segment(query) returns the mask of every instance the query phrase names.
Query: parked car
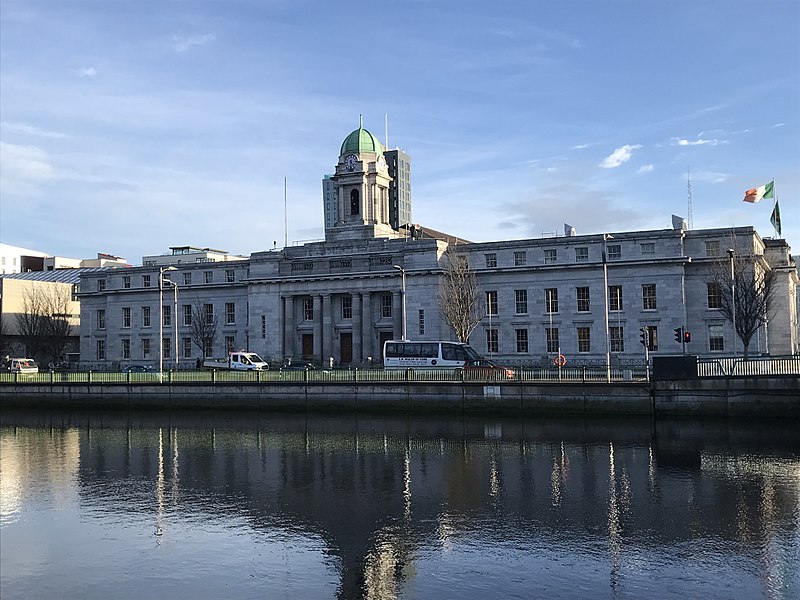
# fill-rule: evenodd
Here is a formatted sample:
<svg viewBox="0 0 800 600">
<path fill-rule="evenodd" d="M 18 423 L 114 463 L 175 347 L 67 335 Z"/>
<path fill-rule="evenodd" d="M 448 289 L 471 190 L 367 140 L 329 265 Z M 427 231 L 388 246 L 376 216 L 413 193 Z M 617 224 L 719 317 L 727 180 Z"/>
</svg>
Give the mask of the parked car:
<svg viewBox="0 0 800 600">
<path fill-rule="evenodd" d="M 312 364 L 312 363 L 304 361 L 294 361 L 281 367 L 281 370 L 286 371 L 294 371 L 313 370 L 317 370 L 317 367 Z"/>
<path fill-rule="evenodd" d="M 124 373 L 157 373 L 159 372 L 157 368 L 151 366 L 141 365 L 127 365 L 120 370 Z"/>
<path fill-rule="evenodd" d="M 474 360 L 466 362 L 464 366 L 465 376 L 468 378 L 481 379 L 479 378 L 494 379 L 514 379 L 514 369 L 510 367 L 497 364 L 490 360 L 481 358 L 483 359 Z"/>
<path fill-rule="evenodd" d="M 34 359 L 28 358 L 8 358 L 8 368 L 10 372 L 22 374 L 35 374 L 39 372 L 38 367 Z"/>
</svg>

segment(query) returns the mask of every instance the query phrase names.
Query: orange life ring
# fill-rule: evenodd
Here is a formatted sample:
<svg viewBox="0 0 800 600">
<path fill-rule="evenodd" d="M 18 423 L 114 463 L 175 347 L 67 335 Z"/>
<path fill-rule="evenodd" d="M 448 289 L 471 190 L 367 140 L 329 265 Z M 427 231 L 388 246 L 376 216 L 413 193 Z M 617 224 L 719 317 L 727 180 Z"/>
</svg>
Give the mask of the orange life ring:
<svg viewBox="0 0 800 600">
<path fill-rule="evenodd" d="M 554 358 L 553 362 L 555 366 L 563 367 L 566 363 L 567 361 L 566 357 L 562 354 L 560 354 Z"/>
</svg>

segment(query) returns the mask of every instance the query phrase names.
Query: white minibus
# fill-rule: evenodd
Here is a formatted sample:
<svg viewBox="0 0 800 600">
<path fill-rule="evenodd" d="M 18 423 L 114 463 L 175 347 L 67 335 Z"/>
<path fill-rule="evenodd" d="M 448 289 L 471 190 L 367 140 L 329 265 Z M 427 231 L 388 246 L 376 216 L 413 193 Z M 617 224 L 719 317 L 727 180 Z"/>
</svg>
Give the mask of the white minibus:
<svg viewBox="0 0 800 600">
<path fill-rule="evenodd" d="M 383 360 L 385 369 L 414 368 L 453 369 L 464 368 L 465 364 L 473 363 L 480 360 L 479 355 L 468 345 L 463 343 L 446 341 L 393 341 L 385 341 L 383 352 Z"/>
</svg>

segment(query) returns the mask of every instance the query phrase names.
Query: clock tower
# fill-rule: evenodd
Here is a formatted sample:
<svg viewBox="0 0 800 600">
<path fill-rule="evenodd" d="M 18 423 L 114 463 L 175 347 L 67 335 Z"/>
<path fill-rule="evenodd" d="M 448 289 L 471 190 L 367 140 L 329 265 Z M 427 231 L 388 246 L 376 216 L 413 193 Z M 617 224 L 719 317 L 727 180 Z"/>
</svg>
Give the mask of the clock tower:
<svg viewBox="0 0 800 600">
<path fill-rule="evenodd" d="M 326 223 L 325 238 L 329 241 L 370 238 L 396 238 L 401 236 L 391 227 L 389 209 L 389 188 L 391 179 L 384 155 L 384 148 L 377 138 L 360 124 L 359 128 L 350 133 L 342 144 L 335 174 L 329 178 L 333 189 L 331 202 L 335 203 L 335 218 Z"/>
</svg>

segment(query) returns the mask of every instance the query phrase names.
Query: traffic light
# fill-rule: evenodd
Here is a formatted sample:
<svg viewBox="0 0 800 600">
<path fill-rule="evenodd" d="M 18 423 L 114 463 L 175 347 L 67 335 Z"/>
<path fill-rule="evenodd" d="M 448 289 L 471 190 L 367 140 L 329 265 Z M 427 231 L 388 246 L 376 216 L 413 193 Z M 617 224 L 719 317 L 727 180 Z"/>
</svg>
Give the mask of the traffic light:
<svg viewBox="0 0 800 600">
<path fill-rule="evenodd" d="M 647 347 L 648 343 L 648 332 L 646 327 L 642 327 L 641 329 L 640 327 L 640 342 L 643 346 Z"/>
<path fill-rule="evenodd" d="M 676 342 L 681 343 L 683 343 L 684 339 L 684 330 L 683 326 L 674 329 L 675 334 L 674 338 Z"/>
<path fill-rule="evenodd" d="M 683 338 L 685 343 L 690 343 L 691 341 L 691 333 L 688 331 L 684 331 L 684 338 Z"/>
</svg>

